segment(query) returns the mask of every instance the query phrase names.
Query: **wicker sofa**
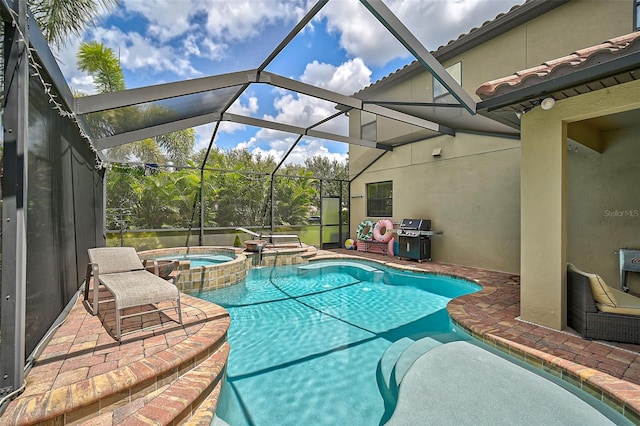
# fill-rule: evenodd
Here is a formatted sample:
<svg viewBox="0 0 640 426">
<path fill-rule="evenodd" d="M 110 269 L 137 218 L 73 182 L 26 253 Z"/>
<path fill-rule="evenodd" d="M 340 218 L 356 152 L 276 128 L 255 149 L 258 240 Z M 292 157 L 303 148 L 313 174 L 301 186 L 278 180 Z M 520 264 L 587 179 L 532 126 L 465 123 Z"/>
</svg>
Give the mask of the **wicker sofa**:
<svg viewBox="0 0 640 426">
<path fill-rule="evenodd" d="M 568 312 L 567 324 L 585 338 L 589 339 L 613 341 L 640 344 L 640 299 L 631 295 L 609 287 L 606 291 L 613 298 L 613 307 L 597 301 L 594 296 L 592 280 L 596 277 L 600 280 L 601 284 L 607 287 L 599 276 L 582 272 L 570 264 L 567 271 L 567 294 Z M 611 311 L 605 313 L 603 309 Z M 634 314 L 637 308 L 638 315 Z M 602 298 L 602 293 L 597 296 Z"/>
</svg>

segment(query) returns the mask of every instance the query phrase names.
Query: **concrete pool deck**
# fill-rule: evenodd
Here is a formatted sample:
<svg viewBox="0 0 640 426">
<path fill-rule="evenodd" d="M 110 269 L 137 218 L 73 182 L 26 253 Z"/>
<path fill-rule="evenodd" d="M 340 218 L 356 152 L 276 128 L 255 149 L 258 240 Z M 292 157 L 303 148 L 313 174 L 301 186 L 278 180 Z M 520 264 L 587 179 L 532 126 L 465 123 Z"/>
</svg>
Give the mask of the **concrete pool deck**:
<svg viewBox="0 0 640 426">
<path fill-rule="evenodd" d="M 109 317 L 94 317 L 88 313 L 80 298 L 73 307 L 68 318 L 56 331 L 28 375 L 25 391 L 8 405 L 0 419 L 0 425 L 41 424 L 131 425 L 136 424 L 209 424 L 215 410 L 220 381 L 224 374 L 229 348 L 225 340 L 230 318 L 225 310 L 215 305 L 187 295 L 182 295 L 183 326 L 165 318 L 148 319 L 159 321 L 159 327 L 150 331 L 140 331 L 123 337 L 122 342 L 115 341 L 108 331 Z M 315 253 L 317 258 L 353 256 L 441 274 L 462 277 L 478 283 L 484 288 L 479 292 L 449 302 L 448 311 L 457 324 L 481 340 L 582 388 L 622 413 L 634 423 L 640 423 L 640 346 L 583 340 L 570 330 L 559 332 L 519 321 L 519 276 L 436 262 L 419 263 L 371 253 L 337 249 Z"/>
</svg>

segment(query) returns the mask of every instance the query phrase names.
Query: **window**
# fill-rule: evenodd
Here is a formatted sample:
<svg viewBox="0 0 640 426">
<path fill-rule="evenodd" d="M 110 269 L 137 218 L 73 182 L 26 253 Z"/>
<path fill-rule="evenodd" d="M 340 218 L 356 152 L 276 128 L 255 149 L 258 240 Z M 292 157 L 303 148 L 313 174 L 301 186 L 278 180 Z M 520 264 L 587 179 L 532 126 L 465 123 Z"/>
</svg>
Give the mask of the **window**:
<svg viewBox="0 0 640 426">
<path fill-rule="evenodd" d="M 433 85 L 433 94 L 434 100 L 445 95 L 449 94 L 448 90 L 434 77 L 432 77 Z M 446 70 L 453 78 L 458 84 L 461 84 L 461 64 L 462 63 L 458 62 L 446 68 Z"/>
<path fill-rule="evenodd" d="M 634 19 L 634 29 L 636 30 L 640 29 L 640 0 L 636 0 L 635 2 Z"/>
<path fill-rule="evenodd" d="M 365 140 L 373 141 L 377 141 L 377 117 L 376 115 L 366 111 L 361 111 L 361 138 Z"/>
<path fill-rule="evenodd" d="M 371 183 L 366 185 L 367 201 L 367 217 L 392 217 L 393 195 L 393 186 L 392 181 L 387 181 L 385 182 Z"/>
</svg>

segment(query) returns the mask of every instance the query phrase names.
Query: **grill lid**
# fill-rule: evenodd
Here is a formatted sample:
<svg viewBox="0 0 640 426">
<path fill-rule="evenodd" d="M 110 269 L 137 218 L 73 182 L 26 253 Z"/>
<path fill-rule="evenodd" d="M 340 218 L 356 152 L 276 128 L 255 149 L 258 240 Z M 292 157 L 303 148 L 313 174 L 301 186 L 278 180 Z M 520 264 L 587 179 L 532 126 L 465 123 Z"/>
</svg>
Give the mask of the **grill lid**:
<svg viewBox="0 0 640 426">
<path fill-rule="evenodd" d="M 400 225 L 400 229 L 407 229 L 423 231 L 429 231 L 431 226 L 431 221 L 426 219 L 403 219 Z"/>
</svg>

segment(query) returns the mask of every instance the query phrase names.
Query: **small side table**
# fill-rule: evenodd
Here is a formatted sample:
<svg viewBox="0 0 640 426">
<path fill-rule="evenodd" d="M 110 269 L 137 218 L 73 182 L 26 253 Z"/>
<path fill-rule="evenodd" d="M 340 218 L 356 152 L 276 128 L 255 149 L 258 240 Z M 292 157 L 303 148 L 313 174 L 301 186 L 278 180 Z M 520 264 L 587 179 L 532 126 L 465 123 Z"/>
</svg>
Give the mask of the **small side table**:
<svg viewBox="0 0 640 426">
<path fill-rule="evenodd" d="M 620 279 L 620 287 L 623 291 L 627 292 L 630 290 L 626 284 L 627 274 L 629 272 L 636 272 L 640 273 L 640 249 L 635 249 L 621 248 L 619 251 Z"/>
</svg>

